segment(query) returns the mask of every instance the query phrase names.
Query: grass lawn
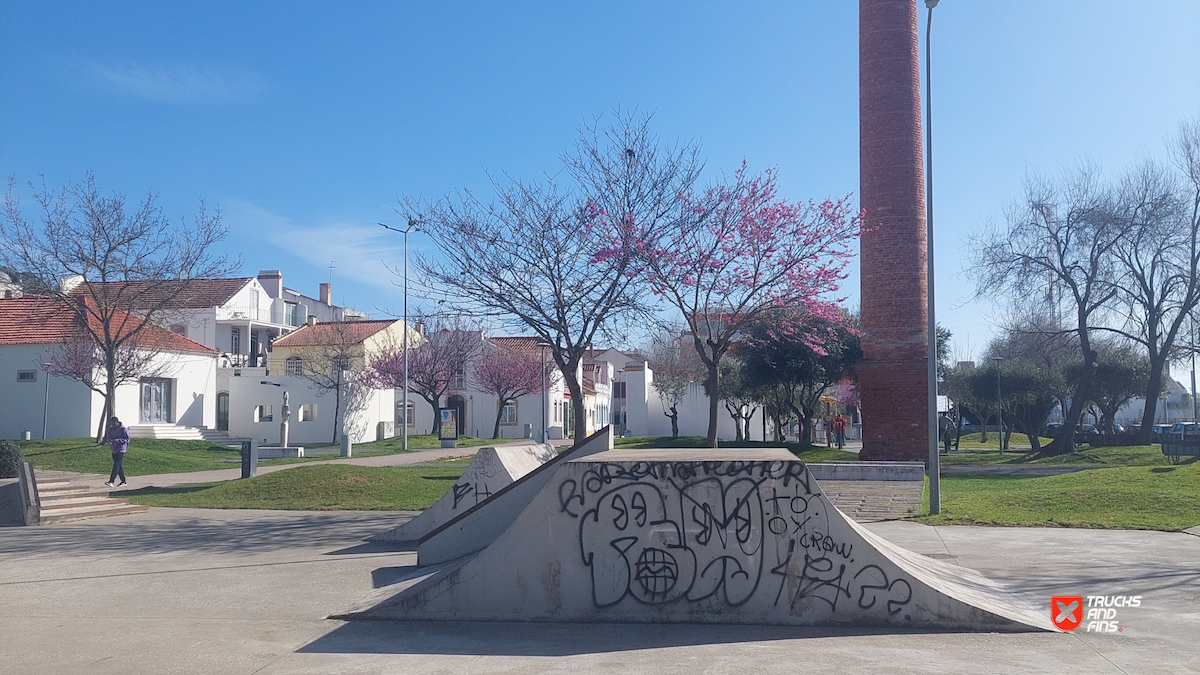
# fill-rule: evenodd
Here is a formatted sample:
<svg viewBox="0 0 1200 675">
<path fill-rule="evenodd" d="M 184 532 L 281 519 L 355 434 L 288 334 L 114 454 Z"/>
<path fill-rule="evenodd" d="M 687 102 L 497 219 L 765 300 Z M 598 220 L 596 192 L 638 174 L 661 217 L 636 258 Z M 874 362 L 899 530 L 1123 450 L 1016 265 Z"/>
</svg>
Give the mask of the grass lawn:
<svg viewBox="0 0 1200 675">
<path fill-rule="evenodd" d="M 844 462 L 858 460 L 858 455 L 852 452 L 819 446 L 808 446 L 795 443 L 748 441 L 739 442 L 721 441 L 721 447 L 730 448 L 786 448 L 808 463 L 816 463 L 830 461 Z M 689 447 L 700 448 L 705 447 L 705 438 L 697 436 L 682 436 L 678 438 L 664 437 L 638 437 L 616 438 L 613 445 L 617 448 L 632 448 L 636 449 Z"/>
<path fill-rule="evenodd" d="M 202 441 L 188 441 L 161 439 L 132 439 L 125 461 L 125 473 L 130 476 L 233 468 L 239 466 L 240 458 L 239 452 L 231 448 Z M 108 444 L 97 446 L 91 438 L 61 438 L 42 441 L 21 441 L 17 443 L 26 459 L 38 469 L 69 471 L 107 475 L 111 469 L 111 454 Z"/>
<path fill-rule="evenodd" d="M 1194 461 L 1178 466 L 1124 466 L 1040 477 L 994 476 L 944 476 L 941 483 L 942 513 L 936 516 L 924 516 L 915 519 L 928 524 L 973 524 L 1143 529 L 1178 531 L 1200 524 L 1200 463 Z M 927 497 L 922 510 L 928 512 Z"/>
<path fill-rule="evenodd" d="M 1076 452 L 1063 455 L 1045 456 L 1035 455 L 1028 450 L 1000 452 L 996 449 L 988 450 L 979 449 L 954 452 L 942 456 L 941 464 L 949 466 L 990 465 L 1000 464 L 1017 465 L 1084 465 L 1100 468 L 1124 466 L 1170 466 L 1170 460 L 1162 454 L 1160 445 L 1142 445 L 1140 446 L 1115 446 L 1091 448 L 1086 446 L 1080 446 Z"/>
<path fill-rule="evenodd" d="M 248 479 L 120 492 L 120 496 L 129 498 L 132 503 L 153 506 L 207 508 L 306 510 L 423 510 L 435 503 L 461 475 L 464 465 L 458 466 L 364 467 L 345 465 L 322 465 L 278 471 Z"/>
<path fill-rule="evenodd" d="M 989 448 L 998 450 L 998 436 L 994 433 L 988 433 L 987 442 L 982 442 L 980 432 L 970 434 L 963 434 L 959 440 L 959 449 L 982 449 Z M 1020 433 L 1013 433 L 1009 440 L 1010 447 L 1032 447 L 1031 443 L 1028 435 Z M 1040 436 L 1040 443 L 1043 447 L 1050 443 L 1053 439 Z"/>
</svg>

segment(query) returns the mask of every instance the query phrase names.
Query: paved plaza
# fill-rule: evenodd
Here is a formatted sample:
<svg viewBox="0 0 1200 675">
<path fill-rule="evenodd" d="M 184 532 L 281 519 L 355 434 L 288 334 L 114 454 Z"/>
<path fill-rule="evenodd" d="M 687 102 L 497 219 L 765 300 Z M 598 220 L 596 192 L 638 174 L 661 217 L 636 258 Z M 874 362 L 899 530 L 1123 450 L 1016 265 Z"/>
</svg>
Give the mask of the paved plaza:
<svg viewBox="0 0 1200 675">
<path fill-rule="evenodd" d="M 1163 673 L 1200 672 L 1196 638 L 1200 633 L 1200 536 L 1153 532 L 1019 528 L 933 527 L 897 521 L 870 524 L 870 530 L 917 552 L 976 569 L 1017 589 L 1030 601 L 1048 607 L 1050 595 L 1143 595 L 1141 607 L 1121 611 L 1119 634 L 997 634 L 941 633 L 875 634 L 871 631 L 744 626 L 407 623 L 403 622 L 343 622 L 326 619 L 403 574 L 415 561 L 415 553 L 363 542 L 412 513 L 226 511 L 155 508 L 144 514 L 54 526 L 0 529 L 0 671 L 6 673 L 227 673 L 231 674 L 330 673 L 768 673 L 827 672 L 962 673 L 966 672 Z"/>
</svg>

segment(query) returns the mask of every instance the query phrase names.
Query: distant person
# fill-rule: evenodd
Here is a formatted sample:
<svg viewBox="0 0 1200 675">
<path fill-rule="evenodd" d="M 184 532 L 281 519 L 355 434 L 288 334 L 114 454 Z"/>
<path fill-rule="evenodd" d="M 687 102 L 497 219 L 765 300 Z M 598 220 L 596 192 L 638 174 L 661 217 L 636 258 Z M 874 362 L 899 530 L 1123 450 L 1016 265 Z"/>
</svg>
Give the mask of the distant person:
<svg viewBox="0 0 1200 675">
<path fill-rule="evenodd" d="M 826 447 L 832 447 L 833 443 L 833 435 L 832 420 L 825 420 L 824 425 L 823 423 L 825 433 L 826 443 Z"/>
<path fill-rule="evenodd" d="M 846 419 L 840 415 L 834 419 L 834 432 L 835 434 L 837 447 L 840 449 L 844 448 L 846 440 Z"/>
<path fill-rule="evenodd" d="M 942 414 L 939 419 L 940 434 L 944 447 L 944 453 L 949 454 L 952 442 L 955 435 L 955 430 L 956 426 L 953 420 L 948 415 Z"/>
<path fill-rule="evenodd" d="M 110 444 L 113 466 L 109 480 L 104 484 L 109 487 L 118 487 L 126 484 L 126 477 L 123 469 L 123 465 L 130 438 L 127 429 L 116 416 L 110 418 L 106 439 Z M 121 478 L 120 483 L 116 484 L 117 477 Z"/>
</svg>

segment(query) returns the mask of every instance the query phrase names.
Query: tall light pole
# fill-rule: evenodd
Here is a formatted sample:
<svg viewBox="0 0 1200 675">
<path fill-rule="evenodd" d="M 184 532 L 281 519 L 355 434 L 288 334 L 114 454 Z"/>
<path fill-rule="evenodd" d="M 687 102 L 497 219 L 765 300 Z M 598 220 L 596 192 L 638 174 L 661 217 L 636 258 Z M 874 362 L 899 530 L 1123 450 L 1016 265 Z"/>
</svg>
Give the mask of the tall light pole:
<svg viewBox="0 0 1200 675">
<path fill-rule="evenodd" d="M 407 268 L 408 236 L 411 231 L 420 231 L 418 219 L 410 217 L 406 228 L 402 230 L 382 223 L 377 223 L 386 229 L 402 233 L 404 237 L 403 270 L 403 370 L 404 385 L 403 402 L 402 444 L 404 453 L 408 451 L 409 401 L 409 331 L 407 305 L 408 297 L 408 279 Z"/>
<path fill-rule="evenodd" d="M 924 0 L 927 8 L 926 53 L 926 210 L 927 260 L 927 349 L 929 456 L 929 502 L 930 514 L 940 514 L 940 476 L 939 431 L 937 401 L 937 339 L 935 307 L 934 250 L 933 221 L 933 171 L 931 73 L 931 38 L 932 12 L 940 0 Z"/>
<path fill-rule="evenodd" d="M 542 391 L 541 402 L 541 443 L 547 443 L 547 403 L 549 393 L 547 383 L 546 370 L 545 349 L 549 344 L 545 342 L 539 342 L 541 361 L 541 387 Z"/>
<path fill-rule="evenodd" d="M 1004 453 L 1004 428 L 1002 418 L 1001 372 L 1001 367 L 1004 357 L 999 356 L 995 356 L 991 359 L 996 363 L 997 377 L 997 399 L 998 425 L 999 429 L 997 433 L 998 438 L 999 452 Z"/>
<path fill-rule="evenodd" d="M 43 414 L 43 419 L 42 440 L 47 440 L 48 397 L 50 377 L 49 368 L 51 367 L 51 363 L 42 363 L 45 380 L 45 388 Z M 1194 369 L 1193 371 L 1193 388 L 1194 386 Z"/>
</svg>

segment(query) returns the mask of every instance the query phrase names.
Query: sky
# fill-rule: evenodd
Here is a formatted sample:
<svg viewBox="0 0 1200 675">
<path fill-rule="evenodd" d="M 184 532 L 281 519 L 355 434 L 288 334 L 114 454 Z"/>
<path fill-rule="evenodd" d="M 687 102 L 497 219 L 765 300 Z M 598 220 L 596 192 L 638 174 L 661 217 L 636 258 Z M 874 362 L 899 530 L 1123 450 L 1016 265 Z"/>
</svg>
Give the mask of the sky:
<svg viewBox="0 0 1200 675">
<path fill-rule="evenodd" d="M 286 285 L 315 297 L 318 283 L 332 280 L 335 301 L 381 317 L 400 313 L 402 240 L 375 223 L 403 224 L 394 210 L 402 196 L 434 197 L 465 188 L 486 195 L 491 173 L 533 179 L 559 170 L 559 157 L 584 125 L 618 109 L 653 114 L 653 129 L 666 140 L 699 141 L 710 175 L 733 171 L 744 159 L 755 169 L 777 167 L 782 193 L 793 200 L 857 194 L 858 186 L 857 2 L 339 2 L 7 2 L 0 5 L 0 172 L 15 179 L 24 208 L 33 207 L 27 180 L 58 187 L 93 171 L 101 189 L 139 199 L 152 192 L 171 217 L 190 217 L 201 197 L 220 207 L 231 232 L 219 251 L 242 259 L 241 275 L 280 268 Z M 1200 113 L 1200 1 L 943 0 L 933 14 L 937 319 L 952 331 L 955 358 L 978 356 L 1002 314 L 989 300 L 973 298 L 967 241 L 985 223 L 1000 222 L 1029 171 L 1057 172 L 1087 158 L 1113 174 L 1147 156 L 1158 156 L 1180 122 Z M 859 269 L 854 265 L 844 290 L 849 306 L 857 305 Z M 433 246 L 418 233 L 409 239 L 412 252 L 429 251 Z"/>
</svg>

